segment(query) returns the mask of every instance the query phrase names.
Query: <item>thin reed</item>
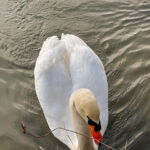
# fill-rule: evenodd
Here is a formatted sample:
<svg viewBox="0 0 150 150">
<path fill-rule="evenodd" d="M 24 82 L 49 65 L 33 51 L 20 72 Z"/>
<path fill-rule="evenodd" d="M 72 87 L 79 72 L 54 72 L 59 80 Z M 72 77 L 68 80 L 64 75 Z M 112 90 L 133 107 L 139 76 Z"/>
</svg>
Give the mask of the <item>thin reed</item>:
<svg viewBox="0 0 150 150">
<path fill-rule="evenodd" d="M 95 138 L 87 136 L 81 133 L 74 131 L 64 128 L 60 127 L 57 127 L 47 133 L 43 135 L 38 136 L 40 135 L 36 135 L 28 131 L 26 126 L 25 126 L 23 122 L 21 122 L 21 126 L 24 134 L 26 134 L 36 138 L 40 138 L 48 136 L 48 135 L 57 130 L 62 130 L 77 134 L 86 138 L 92 139 L 92 140 Z M 111 150 L 118 150 L 102 142 L 98 141 L 99 142 L 104 146 L 110 149 Z M 125 148 L 123 149 L 127 150 L 127 143 L 126 141 Z"/>
</svg>

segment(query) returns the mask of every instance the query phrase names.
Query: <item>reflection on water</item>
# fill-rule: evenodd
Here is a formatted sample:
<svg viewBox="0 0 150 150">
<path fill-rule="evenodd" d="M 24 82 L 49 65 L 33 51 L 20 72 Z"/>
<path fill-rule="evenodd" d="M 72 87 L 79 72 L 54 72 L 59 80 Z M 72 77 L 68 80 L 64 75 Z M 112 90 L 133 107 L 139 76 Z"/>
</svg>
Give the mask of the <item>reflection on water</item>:
<svg viewBox="0 0 150 150">
<path fill-rule="evenodd" d="M 122 2 L 115 0 L 108 1 L 106 0 L 99 1 L 91 0 L 76 1 L 66 0 L 50 0 L 52 1 L 45 0 L 41 1 L 25 0 L 21 1 L 13 0 L 1 0 L 0 5 L 0 93 L 1 97 L 0 104 L 0 141 L 1 149 L 10 150 L 8 149 L 23 150 L 36 150 L 42 147 L 46 150 L 63 149 L 68 149 L 51 135 L 45 138 L 39 139 L 23 135 L 19 123 L 23 120 L 28 127 L 34 132 L 38 134 L 42 134 L 48 131 L 48 127 L 44 118 L 35 93 L 33 71 L 35 62 L 42 43 L 48 36 L 57 35 L 61 36 L 61 33 L 72 33 L 82 38 L 97 54 L 101 58 L 108 73 L 109 91 L 109 125 L 104 138 L 105 143 L 122 150 L 127 140 L 127 149 L 144 150 L 149 150 L 150 144 L 150 101 L 147 100 L 150 96 L 149 88 L 150 78 L 150 20 L 150 4 L 148 0 L 142 1 L 137 0 L 135 1 L 126 0 Z"/>
</svg>

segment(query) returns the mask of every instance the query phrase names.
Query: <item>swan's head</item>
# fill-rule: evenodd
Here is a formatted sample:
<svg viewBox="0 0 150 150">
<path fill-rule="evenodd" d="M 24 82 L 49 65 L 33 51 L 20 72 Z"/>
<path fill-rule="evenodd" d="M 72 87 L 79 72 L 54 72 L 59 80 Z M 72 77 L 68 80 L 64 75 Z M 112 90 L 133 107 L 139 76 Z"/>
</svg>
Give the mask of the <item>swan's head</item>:
<svg viewBox="0 0 150 150">
<path fill-rule="evenodd" d="M 96 99 L 94 95 L 90 90 L 86 89 L 79 89 L 72 94 L 71 98 L 71 102 L 73 106 L 77 112 L 81 117 L 87 124 L 88 125 L 92 135 L 96 144 L 98 144 L 103 141 L 103 138 L 100 131 L 101 130 L 100 117 L 100 110 Z"/>
</svg>

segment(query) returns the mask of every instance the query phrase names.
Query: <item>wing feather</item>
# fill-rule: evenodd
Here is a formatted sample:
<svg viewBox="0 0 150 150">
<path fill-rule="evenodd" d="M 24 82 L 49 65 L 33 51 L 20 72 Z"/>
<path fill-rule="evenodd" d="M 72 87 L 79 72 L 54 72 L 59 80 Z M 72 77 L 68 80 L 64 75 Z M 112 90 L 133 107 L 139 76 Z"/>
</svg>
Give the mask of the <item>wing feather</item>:
<svg viewBox="0 0 150 150">
<path fill-rule="evenodd" d="M 44 112 L 47 121 L 50 128 L 52 129 L 53 125 L 59 127 L 65 127 L 73 130 L 72 122 L 71 120 L 69 106 L 69 99 L 72 92 L 78 89 L 82 88 L 86 88 L 91 90 L 97 98 L 101 113 L 100 117 L 102 129 L 102 135 L 105 131 L 108 123 L 108 89 L 107 80 L 103 65 L 101 61 L 95 53 L 87 45 L 84 41 L 77 37 L 73 35 L 68 35 L 70 34 L 65 35 L 63 34 L 60 40 L 55 36 L 49 38 L 44 42 L 41 50 L 37 59 L 34 72 L 35 78 L 35 86 L 37 95 Z M 59 132 L 54 132 L 54 135 L 68 145 L 69 141 Z M 69 134 L 76 146 L 77 144 L 77 140 L 74 134 Z"/>
</svg>

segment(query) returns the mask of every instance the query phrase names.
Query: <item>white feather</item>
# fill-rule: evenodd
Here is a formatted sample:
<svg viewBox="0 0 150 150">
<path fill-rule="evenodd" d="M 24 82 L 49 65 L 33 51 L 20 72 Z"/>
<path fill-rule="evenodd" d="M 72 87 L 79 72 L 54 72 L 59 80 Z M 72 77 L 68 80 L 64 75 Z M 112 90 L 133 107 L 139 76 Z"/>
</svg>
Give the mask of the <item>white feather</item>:
<svg viewBox="0 0 150 150">
<path fill-rule="evenodd" d="M 82 88 L 86 88 L 91 90 L 94 94 L 98 101 L 100 109 L 100 117 L 102 129 L 101 132 L 103 135 L 107 127 L 108 121 L 108 89 L 107 80 L 103 65 L 101 61 L 95 53 L 88 47 L 86 43 L 79 38 L 73 35 L 66 35 L 62 34 L 61 41 L 55 36 L 48 38 L 44 43 L 41 50 L 36 62 L 34 73 L 35 77 L 35 84 L 36 92 L 44 113 L 46 119 L 51 130 L 55 127 L 64 127 L 73 130 L 69 107 L 69 99 L 73 91 Z M 54 135 L 63 142 L 71 148 L 71 143 L 67 137 L 63 135 L 61 131 L 56 131 L 58 132 L 54 132 Z M 77 140 L 75 135 L 68 133 L 75 145 L 77 145 Z"/>
</svg>

